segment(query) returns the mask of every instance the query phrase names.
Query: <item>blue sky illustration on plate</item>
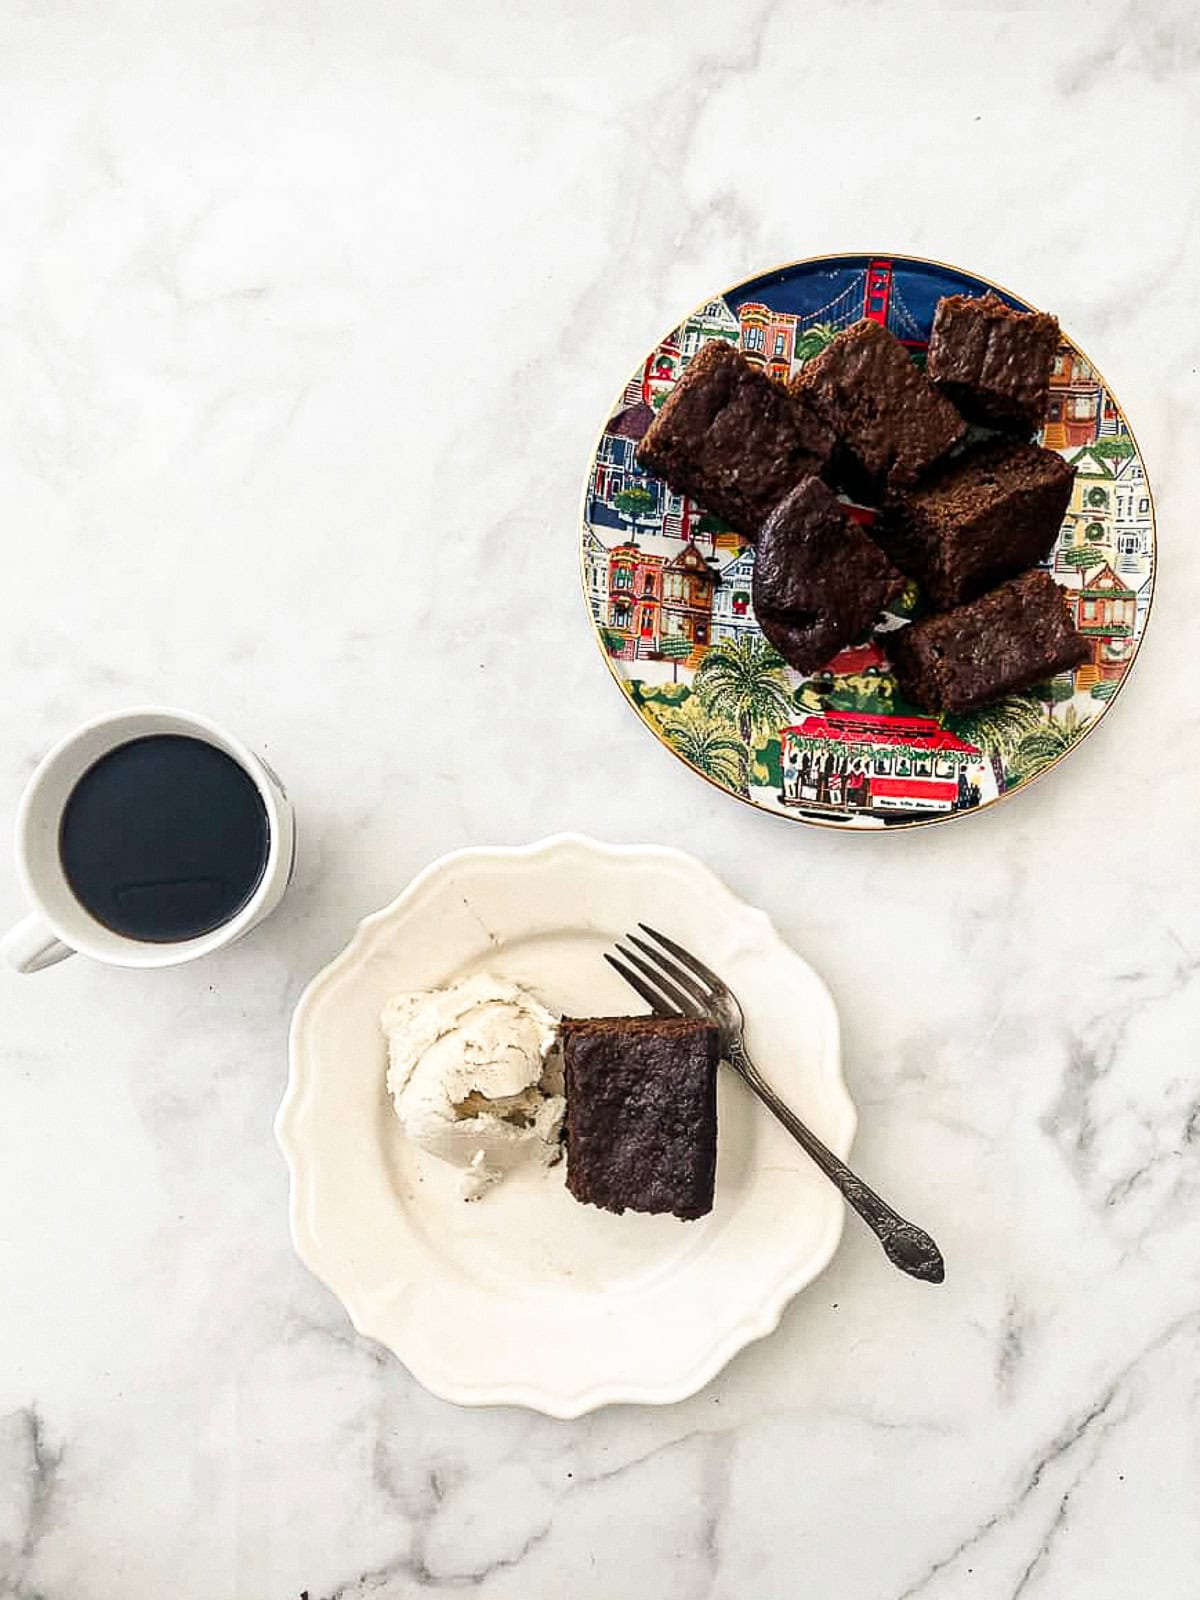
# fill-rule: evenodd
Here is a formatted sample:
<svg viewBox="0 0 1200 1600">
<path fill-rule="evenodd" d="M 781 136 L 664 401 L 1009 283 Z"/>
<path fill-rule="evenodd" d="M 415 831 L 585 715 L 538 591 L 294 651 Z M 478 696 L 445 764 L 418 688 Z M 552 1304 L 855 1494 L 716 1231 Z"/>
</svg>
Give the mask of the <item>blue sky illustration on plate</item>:
<svg viewBox="0 0 1200 1600">
<path fill-rule="evenodd" d="M 947 294 L 966 293 L 977 296 L 992 291 L 1017 308 L 1029 309 L 1026 303 L 976 277 L 948 267 L 897 256 L 845 256 L 791 265 L 744 282 L 723 297 L 736 315 L 745 303 L 761 301 L 773 310 L 797 316 L 802 324 L 820 322 L 846 327 L 871 311 L 879 311 L 890 330 L 907 343 L 920 346 L 927 342 L 937 301 Z"/>
</svg>

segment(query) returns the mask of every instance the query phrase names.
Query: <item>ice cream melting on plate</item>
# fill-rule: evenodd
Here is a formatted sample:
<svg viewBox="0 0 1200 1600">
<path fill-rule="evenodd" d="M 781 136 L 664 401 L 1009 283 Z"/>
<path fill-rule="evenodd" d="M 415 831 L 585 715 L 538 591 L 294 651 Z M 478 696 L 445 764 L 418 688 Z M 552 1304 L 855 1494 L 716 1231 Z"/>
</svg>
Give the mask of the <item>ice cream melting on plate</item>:
<svg viewBox="0 0 1200 1600">
<path fill-rule="evenodd" d="M 443 988 L 396 994 L 386 1005 L 380 1018 L 389 1049 L 387 1085 L 405 1135 L 427 1152 L 463 1169 L 463 1198 L 473 1199 L 515 1167 L 533 1160 L 548 1164 L 559 1158 L 563 1103 L 557 1019 L 526 990 L 494 975 L 481 972 Z"/>
</svg>

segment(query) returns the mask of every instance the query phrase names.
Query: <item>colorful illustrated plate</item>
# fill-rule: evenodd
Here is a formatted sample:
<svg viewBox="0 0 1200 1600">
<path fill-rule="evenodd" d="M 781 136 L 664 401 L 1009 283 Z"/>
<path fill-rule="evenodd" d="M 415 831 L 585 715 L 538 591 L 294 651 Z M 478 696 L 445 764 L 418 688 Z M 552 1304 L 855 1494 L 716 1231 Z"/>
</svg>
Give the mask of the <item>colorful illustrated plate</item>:
<svg viewBox="0 0 1200 1600">
<path fill-rule="evenodd" d="M 1047 562 L 1092 650 L 1083 667 L 968 716 L 932 718 L 903 701 L 878 639 L 844 651 L 822 672 L 805 678 L 783 665 L 756 625 L 750 599 L 754 552 L 720 522 L 635 464 L 637 442 L 690 359 L 708 339 L 728 339 L 770 375 L 786 379 L 847 326 L 865 316 L 883 323 L 922 360 L 936 304 L 942 295 L 995 293 L 1024 310 L 1026 303 L 982 279 L 929 260 L 863 256 L 811 258 L 747 281 L 704 303 L 649 354 L 626 385 L 599 439 L 585 486 L 582 522 L 582 580 L 596 633 L 614 677 L 654 734 L 701 775 L 744 801 L 805 822 L 867 829 L 942 821 L 995 802 L 1049 769 L 1097 724 L 1120 688 L 1146 625 L 1154 584 L 1154 515 L 1147 475 L 1123 413 L 1092 363 L 1065 337 L 1056 360 L 1041 439 L 1076 466 L 1075 486 L 1057 543 Z M 910 588 L 894 625 L 919 608 L 919 596 Z"/>
</svg>

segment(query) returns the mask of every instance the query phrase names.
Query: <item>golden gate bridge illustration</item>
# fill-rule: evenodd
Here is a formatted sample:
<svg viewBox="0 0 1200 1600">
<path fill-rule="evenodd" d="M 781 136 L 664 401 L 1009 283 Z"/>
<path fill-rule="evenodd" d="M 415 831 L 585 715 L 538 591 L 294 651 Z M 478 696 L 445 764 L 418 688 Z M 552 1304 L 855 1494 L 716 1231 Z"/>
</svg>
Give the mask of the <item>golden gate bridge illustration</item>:
<svg viewBox="0 0 1200 1600">
<path fill-rule="evenodd" d="M 910 349 L 921 351 L 927 349 L 928 339 L 919 322 L 905 303 L 895 276 L 892 261 L 887 259 L 873 259 L 835 296 L 817 309 L 796 317 L 800 332 L 819 323 L 839 330 L 863 319 L 871 320 L 886 328 Z"/>
<path fill-rule="evenodd" d="M 639 400 L 649 406 L 661 399 L 661 391 L 670 387 L 703 343 L 716 336 L 738 344 L 744 356 L 772 377 L 786 379 L 815 350 L 810 335 L 819 332 L 823 337 L 816 349 L 838 332 L 865 317 L 885 327 L 916 356 L 925 353 L 928 335 L 904 300 L 891 259 L 871 258 L 827 301 L 810 311 L 796 313 L 777 311 L 758 299 L 742 302 L 735 313 L 724 299 L 714 300 L 698 310 L 648 357 L 639 380 L 625 396 L 626 404 Z"/>
<path fill-rule="evenodd" d="M 928 338 L 904 301 L 899 286 L 894 277 L 892 261 L 888 260 L 871 260 L 864 271 L 863 297 L 859 317 L 875 321 L 889 330 L 910 349 L 924 351 L 928 344 Z"/>
<path fill-rule="evenodd" d="M 797 348 L 803 348 L 804 334 L 819 329 L 829 337 L 863 318 L 887 328 L 908 350 L 918 355 L 927 349 L 928 339 L 925 330 L 905 302 L 890 259 L 873 258 L 823 305 L 803 313 L 778 313 L 760 301 L 744 301 L 737 312 L 741 344 L 746 355 L 764 365 L 771 375 L 787 377 L 798 359 Z"/>
</svg>

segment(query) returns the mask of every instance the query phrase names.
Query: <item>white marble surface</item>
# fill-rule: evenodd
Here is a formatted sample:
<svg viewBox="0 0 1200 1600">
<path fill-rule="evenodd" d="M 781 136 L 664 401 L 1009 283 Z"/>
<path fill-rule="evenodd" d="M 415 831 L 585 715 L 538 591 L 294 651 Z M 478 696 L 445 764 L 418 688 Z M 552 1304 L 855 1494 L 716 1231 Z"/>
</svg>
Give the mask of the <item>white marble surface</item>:
<svg viewBox="0 0 1200 1600">
<path fill-rule="evenodd" d="M 1192 1597 L 1200 1564 L 1200 1116 L 1195 597 L 1200 253 L 1200 27 L 1190 5 L 666 4 L 334 4 L 329 0 L 98 7 L 50 0 L 0 16 L 0 490 L 7 560 L 1 592 L 0 813 L 8 818 L 38 753 L 79 718 L 140 698 L 185 703 L 232 724 L 285 774 L 302 818 L 299 880 L 279 916 L 244 946 L 192 970 L 137 976 L 77 963 L 0 985 L 0 1595 L 6 1600 L 401 1600 L 473 1590 L 491 1600 L 850 1600 Z M 861 1167 L 936 1231 L 951 1265 L 940 1293 L 901 1280 L 853 1225 L 829 1274 L 703 1394 L 668 1411 L 623 1409 L 564 1425 L 521 1412 L 467 1413 L 432 1399 L 350 1327 L 289 1249 L 284 1168 L 271 1138 L 293 1000 L 356 922 L 441 851 L 467 842 L 522 841 L 560 828 L 687 845 L 772 916 L 830 981 L 843 1009 Z M 953 828 L 880 838 L 814 834 L 738 808 L 668 758 L 621 704 L 591 640 L 578 590 L 575 525 L 580 476 L 606 403 L 646 346 L 711 288 L 791 256 L 850 248 L 908 249 L 968 265 L 1056 311 L 1110 378 L 1137 429 L 1157 493 L 1161 586 L 1138 672 L 1102 730 L 1033 792 Z M 0 913 L 22 909 L 7 872 Z"/>
</svg>

